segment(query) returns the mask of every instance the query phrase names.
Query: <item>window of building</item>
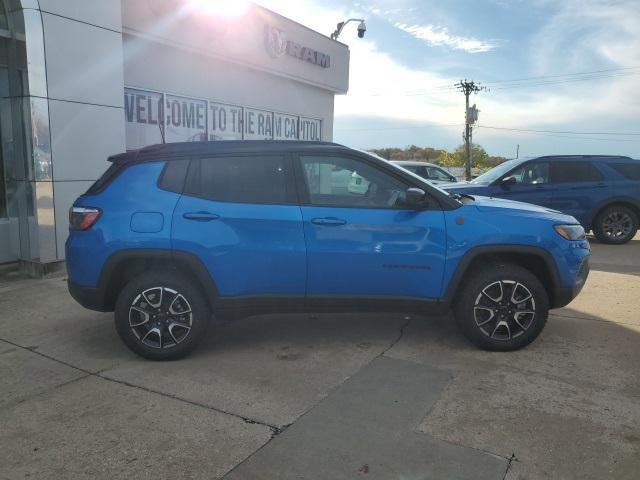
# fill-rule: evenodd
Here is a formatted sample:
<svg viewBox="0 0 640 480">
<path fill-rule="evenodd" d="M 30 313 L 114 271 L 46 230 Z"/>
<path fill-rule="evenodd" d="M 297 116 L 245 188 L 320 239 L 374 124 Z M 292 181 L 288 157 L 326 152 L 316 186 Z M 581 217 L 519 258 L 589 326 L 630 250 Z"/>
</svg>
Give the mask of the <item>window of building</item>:
<svg viewBox="0 0 640 480">
<path fill-rule="evenodd" d="M 391 208 L 401 208 L 404 203 L 407 186 L 403 182 L 380 170 L 362 161 L 345 157 L 321 156 L 302 156 L 302 167 L 309 197 L 309 202 L 313 205 L 344 207 Z"/>
<path fill-rule="evenodd" d="M 599 181 L 604 178 L 601 172 L 590 162 L 568 162 L 563 161 L 559 162 L 555 162 L 551 164 L 551 179 L 552 183 L 565 183 L 584 182 Z"/>
<path fill-rule="evenodd" d="M 636 164 L 629 163 L 609 164 L 615 170 L 626 178 L 633 180 L 640 180 L 640 161 L 637 161 Z"/>
<path fill-rule="evenodd" d="M 212 157 L 192 160 L 184 193 L 220 201 L 238 203 L 287 203 L 287 194 L 284 157 L 279 156 L 232 156 L 228 157 Z"/>
<path fill-rule="evenodd" d="M 549 182 L 549 164 L 545 162 L 537 162 L 533 163 L 527 163 L 513 171 L 509 176 L 516 178 L 516 184 L 529 185 L 534 184 L 536 185 L 541 184 L 545 184 Z"/>
</svg>

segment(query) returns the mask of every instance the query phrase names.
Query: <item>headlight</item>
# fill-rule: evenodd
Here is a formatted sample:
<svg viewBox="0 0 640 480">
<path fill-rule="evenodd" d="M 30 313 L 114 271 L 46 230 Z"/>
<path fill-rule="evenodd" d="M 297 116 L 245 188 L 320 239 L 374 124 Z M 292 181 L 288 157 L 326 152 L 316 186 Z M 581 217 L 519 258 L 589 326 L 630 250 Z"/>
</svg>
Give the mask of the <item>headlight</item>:
<svg viewBox="0 0 640 480">
<path fill-rule="evenodd" d="M 585 239 L 585 232 L 584 228 L 580 225 L 555 225 L 554 228 L 557 233 L 561 236 L 567 240 L 581 240 Z"/>
</svg>

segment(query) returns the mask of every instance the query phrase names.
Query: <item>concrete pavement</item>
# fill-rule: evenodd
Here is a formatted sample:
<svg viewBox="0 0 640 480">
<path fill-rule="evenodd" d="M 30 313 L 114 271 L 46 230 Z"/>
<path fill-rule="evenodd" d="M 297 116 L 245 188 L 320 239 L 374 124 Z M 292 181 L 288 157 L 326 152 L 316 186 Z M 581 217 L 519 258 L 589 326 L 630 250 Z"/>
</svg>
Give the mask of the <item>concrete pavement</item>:
<svg viewBox="0 0 640 480">
<path fill-rule="evenodd" d="M 392 314 L 258 316 L 216 326 L 196 354 L 179 362 L 160 363 L 144 361 L 129 352 L 116 337 L 111 316 L 81 309 L 68 295 L 63 279 L 0 281 L 0 479 L 136 478 L 381 478 L 567 479 L 638 478 L 640 455 L 640 251 L 640 235 L 631 244 L 614 248 L 593 243 L 593 271 L 583 293 L 568 307 L 553 312 L 543 335 L 526 350 L 504 354 L 479 351 L 462 339 L 448 316 L 424 318 Z"/>
</svg>

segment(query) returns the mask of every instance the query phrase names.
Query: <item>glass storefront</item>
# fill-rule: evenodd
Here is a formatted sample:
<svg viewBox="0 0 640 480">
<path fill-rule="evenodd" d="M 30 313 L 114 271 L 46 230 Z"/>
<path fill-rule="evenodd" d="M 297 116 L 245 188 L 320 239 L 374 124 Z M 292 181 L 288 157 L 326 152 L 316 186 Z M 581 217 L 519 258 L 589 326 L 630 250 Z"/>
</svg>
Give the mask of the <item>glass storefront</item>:
<svg viewBox="0 0 640 480">
<path fill-rule="evenodd" d="M 0 263 L 21 259 L 28 260 L 50 260 L 49 255 L 43 255 L 40 246 L 43 228 L 54 228 L 53 208 L 41 211 L 36 207 L 46 203 L 47 198 L 52 199 L 51 153 L 47 93 L 44 66 L 44 47 L 40 12 L 36 10 L 22 10 L 16 1 L 0 0 Z M 39 203 L 40 195 L 45 201 Z"/>
</svg>

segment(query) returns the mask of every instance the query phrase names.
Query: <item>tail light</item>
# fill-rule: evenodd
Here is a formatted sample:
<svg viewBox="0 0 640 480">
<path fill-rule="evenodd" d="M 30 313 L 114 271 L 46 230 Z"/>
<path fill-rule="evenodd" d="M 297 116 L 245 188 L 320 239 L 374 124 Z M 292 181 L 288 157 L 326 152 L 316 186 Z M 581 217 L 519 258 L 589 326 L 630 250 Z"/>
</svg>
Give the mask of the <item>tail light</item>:
<svg viewBox="0 0 640 480">
<path fill-rule="evenodd" d="M 89 207 L 71 207 L 69 211 L 69 224 L 71 230 L 88 230 L 97 220 L 101 213 L 100 209 Z"/>
</svg>

